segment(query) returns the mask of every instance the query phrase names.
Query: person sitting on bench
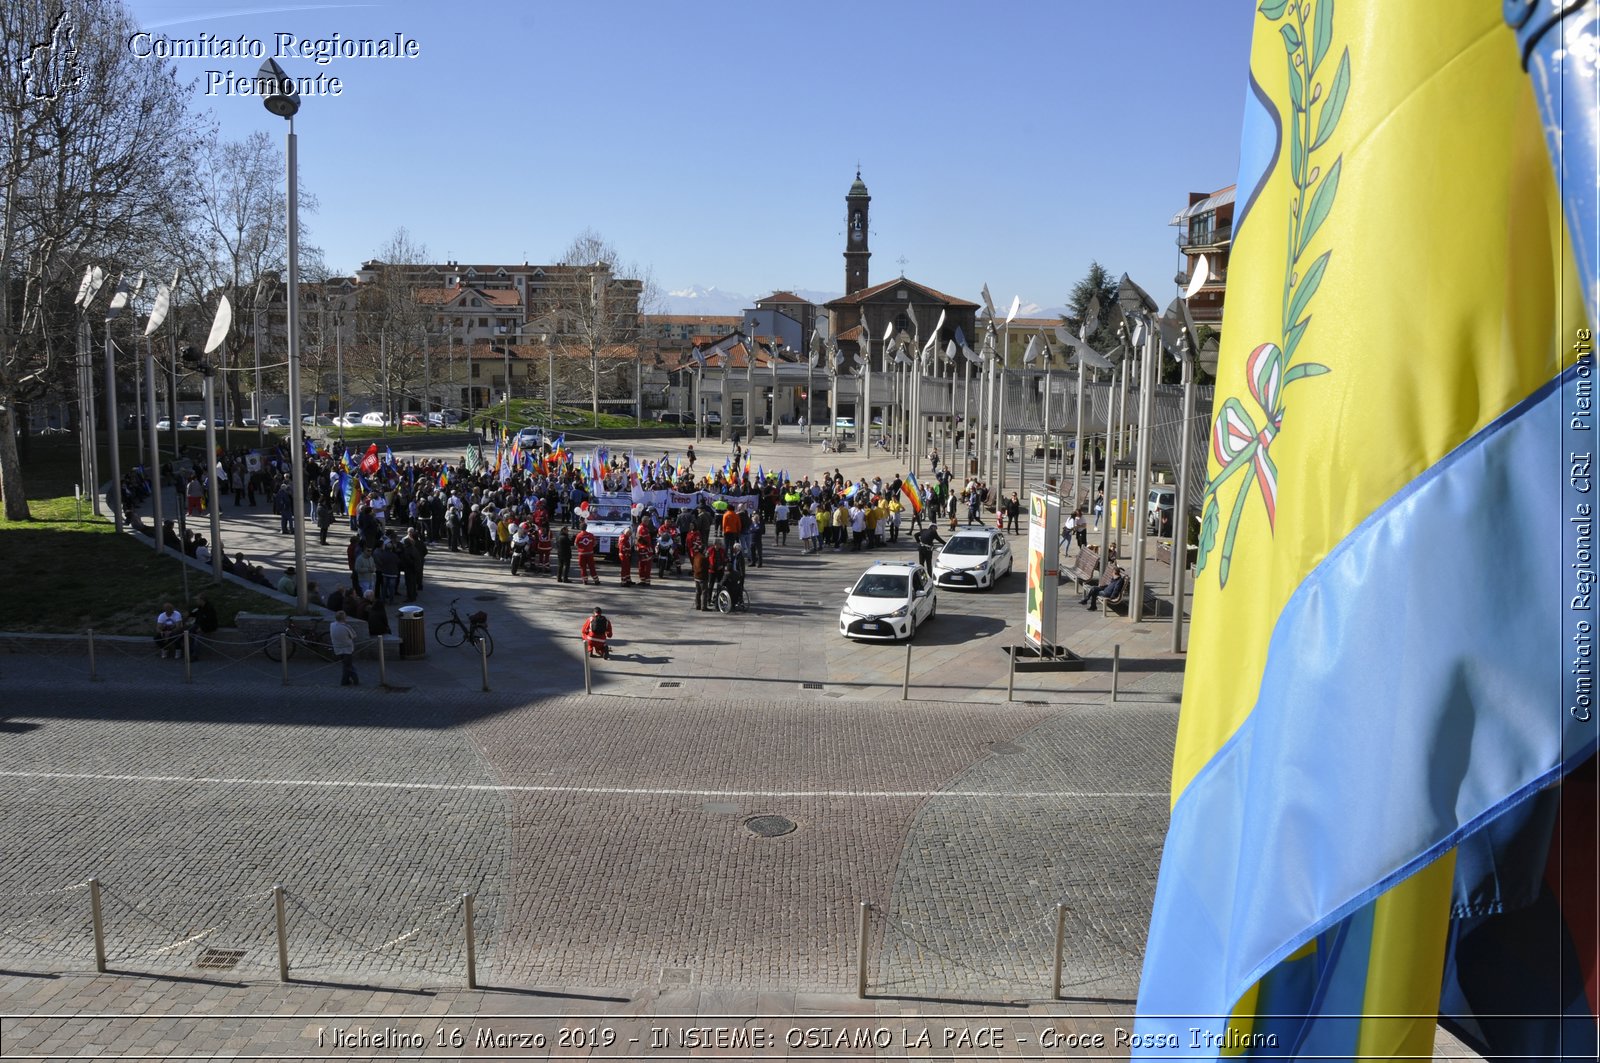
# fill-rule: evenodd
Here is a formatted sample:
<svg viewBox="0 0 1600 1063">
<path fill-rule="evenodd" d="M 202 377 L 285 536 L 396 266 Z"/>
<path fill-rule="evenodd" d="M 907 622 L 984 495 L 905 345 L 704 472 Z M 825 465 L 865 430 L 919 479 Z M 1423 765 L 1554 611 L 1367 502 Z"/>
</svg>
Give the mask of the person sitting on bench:
<svg viewBox="0 0 1600 1063">
<path fill-rule="evenodd" d="M 1123 592 L 1126 582 L 1122 570 L 1119 566 L 1112 565 L 1108 579 L 1104 584 L 1093 588 L 1079 601 L 1091 611 L 1095 608 L 1098 599 L 1103 598 L 1114 600 L 1119 599 Z"/>
</svg>

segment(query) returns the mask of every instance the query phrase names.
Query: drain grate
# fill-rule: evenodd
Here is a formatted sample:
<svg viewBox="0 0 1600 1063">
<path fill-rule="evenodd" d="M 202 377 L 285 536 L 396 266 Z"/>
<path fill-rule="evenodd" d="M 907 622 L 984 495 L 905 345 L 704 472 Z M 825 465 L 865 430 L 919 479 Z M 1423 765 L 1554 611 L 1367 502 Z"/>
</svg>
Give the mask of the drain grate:
<svg viewBox="0 0 1600 1063">
<path fill-rule="evenodd" d="M 1014 744 L 1008 743 L 991 743 L 988 748 L 991 753 L 999 755 L 1018 755 L 1025 752 L 1022 748 Z"/>
<path fill-rule="evenodd" d="M 776 815 L 764 815 L 753 817 L 744 821 L 744 826 L 759 837 L 772 838 L 788 834 L 796 829 L 796 824 L 785 817 Z"/>
<path fill-rule="evenodd" d="M 802 682 L 800 685 L 801 689 L 806 690 L 820 690 L 824 688 L 824 684 L 820 682 Z"/>
<path fill-rule="evenodd" d="M 233 970 L 245 955 L 245 950 L 208 948 L 201 951 L 196 960 L 196 967 L 205 970 Z"/>
<path fill-rule="evenodd" d="M 475 596 L 474 601 L 494 601 L 499 599 L 500 595 L 491 593 L 489 594 L 483 594 Z"/>
<path fill-rule="evenodd" d="M 678 688 L 682 686 L 681 681 L 661 681 L 656 685 L 660 688 Z"/>
</svg>

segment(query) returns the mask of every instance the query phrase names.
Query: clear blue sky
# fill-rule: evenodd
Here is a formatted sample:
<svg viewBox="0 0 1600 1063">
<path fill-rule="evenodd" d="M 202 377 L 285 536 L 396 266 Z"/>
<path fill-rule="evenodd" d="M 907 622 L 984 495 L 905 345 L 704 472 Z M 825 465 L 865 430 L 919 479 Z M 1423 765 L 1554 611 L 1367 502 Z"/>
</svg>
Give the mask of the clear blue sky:
<svg viewBox="0 0 1600 1063">
<path fill-rule="evenodd" d="M 278 4 L 231 0 L 129 0 L 138 23 L 174 38 L 247 36 L 273 51 L 276 33 L 370 39 L 404 34 L 418 43 L 417 59 L 279 59 L 290 74 L 339 76 L 342 96 L 306 99 L 298 118 L 302 180 L 321 200 L 310 235 L 335 269 L 351 271 L 404 225 L 436 260 L 551 261 L 581 229 L 592 228 L 653 273 L 663 291 L 699 284 L 758 295 L 779 287 L 842 291 L 843 198 L 859 162 L 872 195 L 872 281 L 906 275 L 970 299 L 986 281 L 997 299 L 1058 306 L 1092 259 L 1131 275 L 1164 302 L 1179 264 L 1170 218 L 1191 191 L 1224 187 L 1235 178 L 1251 16 L 1250 0 L 923 2 L 542 2 Z M 228 138 L 285 128 L 252 97 L 203 94 L 206 69 L 252 76 L 260 59 L 181 60 L 180 74 L 198 79 L 193 107 L 213 112 Z"/>
</svg>

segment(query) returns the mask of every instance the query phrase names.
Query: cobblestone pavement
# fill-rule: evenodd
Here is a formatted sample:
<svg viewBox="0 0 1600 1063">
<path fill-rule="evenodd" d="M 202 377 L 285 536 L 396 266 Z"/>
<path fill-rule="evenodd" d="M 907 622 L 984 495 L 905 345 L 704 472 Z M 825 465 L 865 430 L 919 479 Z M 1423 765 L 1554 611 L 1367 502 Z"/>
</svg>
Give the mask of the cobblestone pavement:
<svg viewBox="0 0 1600 1063">
<path fill-rule="evenodd" d="M 9 1057 L 220 1054 L 259 1058 L 542 1057 L 589 1053 L 596 1045 L 557 1045 L 562 1016 L 621 1031 L 611 1055 L 817 1056 L 785 1042 L 791 1028 L 890 1030 L 891 1046 L 857 1045 L 885 1058 L 1034 1057 L 1044 1032 L 1112 1037 L 1131 1007 L 1162 832 L 1182 659 L 1165 652 L 1167 629 L 1061 607 L 1063 640 L 1091 660 L 1080 673 L 1018 672 L 1015 703 L 1006 702 L 1006 643 L 1019 640 L 1022 576 L 992 594 L 941 595 L 939 616 L 912 646 L 911 701 L 901 701 L 905 647 L 849 644 L 836 635 L 838 595 L 870 557 L 845 553 L 807 557 L 771 543 L 747 615 L 693 614 L 688 582 L 665 580 L 651 589 L 585 588 L 510 576 L 493 561 L 435 551 L 422 600 L 431 630 L 453 597 L 489 609 L 497 642 L 488 693 L 472 654 L 429 644 L 425 660 L 389 663 L 389 683 L 339 689 L 336 666 L 292 661 L 288 686 L 264 659 L 210 657 L 185 684 L 179 662 L 155 660 L 147 640 L 101 640 L 97 683 L 73 650 L 0 657 L 0 845 L 11 855 L 0 875 L 0 1051 Z M 264 512 L 226 510 L 228 549 L 284 565 L 291 541 Z M 588 697 L 575 630 L 593 603 L 603 604 L 620 629 L 616 659 L 597 665 Z M 1068 904 L 1064 1003 L 1048 1003 L 1055 903 Z M 271 886 L 285 886 L 293 984 L 278 985 Z M 87 877 L 100 878 L 110 975 L 94 975 Z M 855 1000 L 857 904 L 872 903 L 868 1001 Z M 476 971 L 485 991 L 466 991 L 462 892 L 475 893 Z M 312 570 L 324 587 L 339 577 L 343 553 L 312 541 Z M 745 826 L 756 815 L 788 818 L 792 833 L 760 838 Z M 1108 703 L 1112 646 L 1121 645 L 1123 701 Z M 969 1040 L 981 1026 L 1003 1027 L 1000 1045 Z M 517 1048 L 516 1033 L 545 1033 L 546 1045 Z M 762 1026 L 771 1046 L 737 1041 Z"/>
</svg>

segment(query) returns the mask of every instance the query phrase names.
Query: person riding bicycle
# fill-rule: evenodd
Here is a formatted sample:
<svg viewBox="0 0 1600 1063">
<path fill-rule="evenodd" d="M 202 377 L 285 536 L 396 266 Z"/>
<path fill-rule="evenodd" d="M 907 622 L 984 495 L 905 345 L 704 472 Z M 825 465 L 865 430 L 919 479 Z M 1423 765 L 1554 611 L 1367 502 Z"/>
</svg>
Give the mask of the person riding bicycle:
<svg viewBox="0 0 1600 1063">
<path fill-rule="evenodd" d="M 587 655 L 609 658 L 609 640 L 612 635 L 612 626 L 603 613 L 601 607 L 596 606 L 592 614 L 584 623 L 581 630 Z"/>
</svg>

